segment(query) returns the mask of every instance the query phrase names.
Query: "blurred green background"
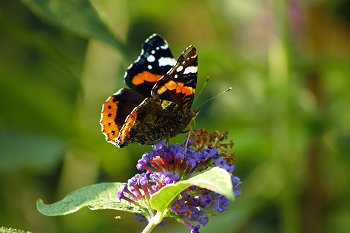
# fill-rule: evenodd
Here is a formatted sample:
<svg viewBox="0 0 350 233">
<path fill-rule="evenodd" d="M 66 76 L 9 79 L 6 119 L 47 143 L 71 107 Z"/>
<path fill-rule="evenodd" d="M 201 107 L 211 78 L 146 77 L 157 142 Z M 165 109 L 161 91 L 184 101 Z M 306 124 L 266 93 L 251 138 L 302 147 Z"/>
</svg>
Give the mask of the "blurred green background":
<svg viewBox="0 0 350 233">
<path fill-rule="evenodd" d="M 85 209 L 71 215 L 60 217 L 47 217 L 40 214 L 35 207 L 36 198 L 42 198 L 47 203 L 52 203 L 77 188 L 100 182 L 125 181 L 134 174 L 136 161 L 150 146 L 133 145 L 119 149 L 106 142 L 100 131 L 99 119 L 101 107 L 106 98 L 124 85 L 122 76 L 126 68 L 138 55 L 144 39 L 156 32 L 161 34 L 169 43 L 176 58 L 190 44 L 197 46 L 199 57 L 199 88 L 207 76 L 211 78 L 197 104 L 232 86 L 233 90 L 202 106 L 196 125 L 211 130 L 227 130 L 235 143 L 237 174 L 243 181 L 241 197 L 224 213 L 211 219 L 201 232 L 240 232 L 244 233 L 281 232 L 285 233 L 350 232 L 350 38 L 350 2 L 345 0 L 330 1 L 322 0 L 252 0 L 248 1 L 226 0 L 162 1 L 88 0 L 14 0 L 0 1 L 0 225 L 37 232 L 141 232 L 144 225 L 135 221 L 132 214 L 110 211 L 90 211 Z M 157 227 L 154 232 L 188 232 L 187 228 L 168 220 L 165 225 Z M 171 142 L 183 141 L 184 135 L 180 135 Z"/>
</svg>

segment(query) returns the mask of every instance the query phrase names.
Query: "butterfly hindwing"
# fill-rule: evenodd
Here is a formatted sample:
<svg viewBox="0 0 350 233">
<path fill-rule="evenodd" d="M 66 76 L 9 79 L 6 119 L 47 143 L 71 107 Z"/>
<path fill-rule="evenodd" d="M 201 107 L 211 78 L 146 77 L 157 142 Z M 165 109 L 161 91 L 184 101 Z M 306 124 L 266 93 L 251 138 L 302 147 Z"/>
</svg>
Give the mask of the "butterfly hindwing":
<svg viewBox="0 0 350 233">
<path fill-rule="evenodd" d="M 152 90 L 152 96 L 159 99 L 166 100 L 173 102 L 181 106 L 185 107 L 187 106 L 191 107 L 196 87 L 197 79 L 198 62 L 198 58 L 195 47 L 189 46 L 182 54 L 177 61 L 176 65 L 169 70 L 154 86 Z"/>
<path fill-rule="evenodd" d="M 166 41 L 156 34 L 152 34 L 144 43 L 141 53 L 137 59 L 128 69 L 125 74 L 124 79 L 126 84 L 132 89 L 146 97 L 150 96 L 152 88 L 157 81 L 170 69 L 175 65 L 175 60 L 172 54 Z"/>
<path fill-rule="evenodd" d="M 103 105 L 102 108 L 100 123 L 102 128 L 102 131 L 107 141 L 113 144 L 115 144 L 119 133 L 123 125 L 125 120 L 132 110 L 136 107 L 143 101 L 144 97 L 132 90 L 123 88 L 116 93 L 109 97 Z"/>
</svg>

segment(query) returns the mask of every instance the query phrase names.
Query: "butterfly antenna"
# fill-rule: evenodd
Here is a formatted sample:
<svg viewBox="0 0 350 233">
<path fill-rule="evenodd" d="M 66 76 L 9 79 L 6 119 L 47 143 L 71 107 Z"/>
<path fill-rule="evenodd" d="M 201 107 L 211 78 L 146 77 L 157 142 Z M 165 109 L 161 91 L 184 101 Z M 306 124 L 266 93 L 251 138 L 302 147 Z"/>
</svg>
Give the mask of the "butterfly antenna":
<svg viewBox="0 0 350 233">
<path fill-rule="evenodd" d="M 209 102 L 223 94 L 233 89 L 231 88 L 233 87 L 229 87 L 229 88 L 225 90 L 210 98 L 201 103 L 197 106 L 196 107 L 198 110 L 199 108 L 199 107 Z"/>
<path fill-rule="evenodd" d="M 207 75 L 206 79 L 199 92 L 197 96 L 196 94 L 194 101 L 193 102 L 193 104 L 195 104 L 197 100 L 198 100 L 202 93 L 208 82 L 210 77 L 208 76 Z"/>
</svg>

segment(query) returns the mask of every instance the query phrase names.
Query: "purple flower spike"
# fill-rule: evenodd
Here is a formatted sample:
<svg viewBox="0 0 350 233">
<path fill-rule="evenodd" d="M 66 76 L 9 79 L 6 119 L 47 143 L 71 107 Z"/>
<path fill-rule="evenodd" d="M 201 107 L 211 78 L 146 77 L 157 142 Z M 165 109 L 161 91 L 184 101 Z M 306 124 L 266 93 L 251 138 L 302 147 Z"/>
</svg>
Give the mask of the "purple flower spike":
<svg viewBox="0 0 350 233">
<path fill-rule="evenodd" d="M 144 215 L 137 215 L 136 219 L 143 222 L 153 217 L 156 213 L 150 206 L 150 197 L 165 186 L 190 178 L 195 174 L 202 172 L 207 169 L 217 166 L 224 169 L 230 173 L 233 187 L 232 193 L 237 197 L 240 196 L 241 192 L 238 186 L 241 184 L 241 180 L 232 174 L 235 170 L 233 153 L 226 151 L 234 145 L 232 141 L 225 142 L 228 133 L 221 133 L 217 132 L 210 134 L 203 129 L 191 134 L 195 138 L 185 139 L 183 145 L 176 144 L 172 145 L 168 145 L 166 141 L 162 141 L 153 146 L 153 151 L 144 153 L 136 165 L 137 169 L 144 172 L 129 179 L 127 184 L 121 185 L 117 197 L 130 202 L 144 209 Z M 195 186 L 190 186 L 181 192 L 175 199 L 171 205 L 169 212 L 170 216 L 174 217 L 190 229 L 192 233 L 199 233 L 200 226 L 206 226 L 209 220 L 209 216 L 213 214 L 213 211 L 220 213 L 226 210 L 230 202 L 226 197 L 213 191 Z"/>
</svg>

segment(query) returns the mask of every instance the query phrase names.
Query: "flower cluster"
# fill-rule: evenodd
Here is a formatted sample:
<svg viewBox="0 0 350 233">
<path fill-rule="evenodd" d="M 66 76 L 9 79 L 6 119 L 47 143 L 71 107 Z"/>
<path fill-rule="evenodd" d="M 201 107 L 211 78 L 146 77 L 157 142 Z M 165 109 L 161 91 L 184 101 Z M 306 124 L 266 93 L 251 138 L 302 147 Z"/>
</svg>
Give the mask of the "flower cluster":
<svg viewBox="0 0 350 233">
<path fill-rule="evenodd" d="M 123 199 L 135 204 L 148 211 L 144 216 L 137 215 L 137 220 L 146 221 L 153 217 L 154 213 L 150 207 L 149 200 L 151 195 L 159 190 L 166 185 L 190 178 L 197 173 L 216 166 L 223 168 L 231 174 L 235 171 L 235 167 L 233 164 L 233 154 L 226 151 L 234 145 L 231 141 L 225 142 L 227 138 L 227 133 L 220 133 L 216 132 L 211 134 L 204 130 L 192 131 L 182 146 L 178 144 L 170 145 L 163 141 L 153 146 L 153 151 L 145 153 L 138 162 L 137 169 L 144 172 L 129 179 L 128 183 L 123 185 L 118 193 L 118 198 Z M 189 228 L 193 232 L 199 232 L 200 225 L 205 226 L 208 222 L 208 216 L 214 212 L 221 212 L 225 211 L 230 202 L 227 198 L 222 195 L 206 189 L 192 186 L 182 191 L 173 202 L 169 216 L 174 218 Z M 238 177 L 231 175 L 234 196 L 240 196 L 240 191 L 238 186 L 241 182 Z"/>
</svg>

